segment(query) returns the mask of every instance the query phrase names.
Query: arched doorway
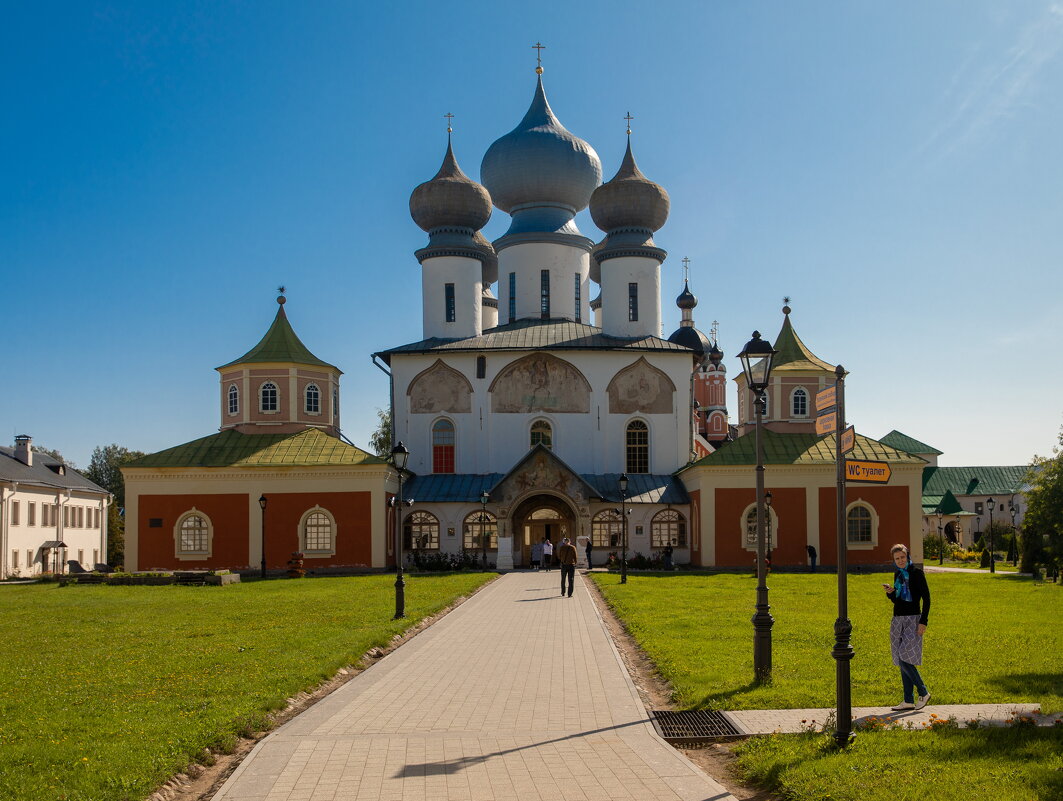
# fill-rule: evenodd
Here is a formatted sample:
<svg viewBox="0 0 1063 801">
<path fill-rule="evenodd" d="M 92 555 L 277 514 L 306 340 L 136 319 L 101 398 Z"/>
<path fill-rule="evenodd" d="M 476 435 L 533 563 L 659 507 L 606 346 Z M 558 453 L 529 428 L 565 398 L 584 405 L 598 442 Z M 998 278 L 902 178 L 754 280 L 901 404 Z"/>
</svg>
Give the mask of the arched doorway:
<svg viewBox="0 0 1063 801">
<path fill-rule="evenodd" d="M 531 549 L 533 544 L 542 541 L 544 537 L 548 537 L 554 545 L 555 552 L 564 537 L 568 537 L 574 541 L 577 533 L 576 514 L 566 501 L 559 497 L 546 494 L 539 494 L 526 499 L 519 504 L 511 516 L 511 525 L 514 538 L 514 567 L 529 567 L 531 560 Z"/>
</svg>

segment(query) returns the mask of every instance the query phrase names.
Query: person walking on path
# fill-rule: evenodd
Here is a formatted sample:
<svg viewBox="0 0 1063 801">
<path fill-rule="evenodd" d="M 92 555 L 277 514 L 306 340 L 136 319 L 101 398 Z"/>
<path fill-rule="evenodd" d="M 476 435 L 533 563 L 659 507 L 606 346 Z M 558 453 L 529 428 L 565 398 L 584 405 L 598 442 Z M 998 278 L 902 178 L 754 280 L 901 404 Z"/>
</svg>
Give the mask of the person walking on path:
<svg viewBox="0 0 1063 801">
<path fill-rule="evenodd" d="M 539 541 L 532 544 L 531 553 L 531 562 L 533 570 L 539 570 L 542 556 L 542 545 Z"/>
<path fill-rule="evenodd" d="M 571 544 L 569 538 L 565 537 L 558 549 L 558 556 L 560 564 L 561 574 L 561 595 L 566 596 L 566 576 L 568 589 L 567 596 L 572 597 L 574 586 L 575 571 L 577 560 L 577 552 L 575 546 Z"/>
<path fill-rule="evenodd" d="M 593 567 L 592 560 L 592 541 L 589 537 L 586 542 L 585 548 L 585 552 L 587 561 L 587 569 L 589 570 Z"/>
<path fill-rule="evenodd" d="M 927 625 L 931 601 L 924 572 L 915 566 L 910 559 L 908 548 L 902 544 L 892 546 L 891 553 L 896 566 L 893 584 L 883 584 L 887 599 L 893 603 L 894 608 L 890 631 L 891 654 L 893 663 L 899 667 L 902 679 L 903 701 L 891 709 L 898 711 L 923 709 L 929 701 L 930 694 L 917 668 L 922 662 L 923 638 Z M 918 702 L 912 693 L 918 692 Z"/>
<path fill-rule="evenodd" d="M 816 572 L 817 552 L 816 548 L 813 545 L 809 544 L 805 547 L 810 560 L 811 572 Z"/>
<path fill-rule="evenodd" d="M 553 545 L 551 540 L 547 537 L 545 537 L 542 546 L 542 569 L 549 570 L 552 565 L 553 553 Z"/>
</svg>

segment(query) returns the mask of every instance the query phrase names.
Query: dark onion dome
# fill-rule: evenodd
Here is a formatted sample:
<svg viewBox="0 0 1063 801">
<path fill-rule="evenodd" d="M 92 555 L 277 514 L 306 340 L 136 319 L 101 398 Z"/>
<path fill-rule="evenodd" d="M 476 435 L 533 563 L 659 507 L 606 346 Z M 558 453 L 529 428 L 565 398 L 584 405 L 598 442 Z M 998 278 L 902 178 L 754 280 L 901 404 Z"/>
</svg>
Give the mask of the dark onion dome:
<svg viewBox="0 0 1063 801">
<path fill-rule="evenodd" d="M 448 138 L 447 151 L 438 173 L 430 180 L 416 187 L 410 197 L 410 213 L 416 224 L 427 232 L 443 227 L 466 228 L 476 232 L 486 224 L 492 213 L 491 197 L 484 187 L 467 177 L 458 165 Z"/>
<path fill-rule="evenodd" d="M 625 228 L 637 228 L 658 231 L 665 223 L 669 214 L 670 200 L 667 192 L 659 185 L 646 178 L 638 168 L 633 156 L 629 138 L 625 155 L 617 174 L 612 179 L 595 190 L 590 199 L 590 212 L 593 220 L 600 229 L 607 232 Z"/>
<path fill-rule="evenodd" d="M 711 348 L 709 349 L 708 356 L 709 360 L 712 364 L 717 365 L 721 362 L 724 356 L 723 350 L 719 349 L 717 342 L 713 342 Z"/>
<path fill-rule="evenodd" d="M 561 124 L 549 106 L 540 76 L 530 107 L 521 122 L 511 131 L 494 142 L 486 152 L 481 165 L 481 180 L 488 189 L 495 206 L 508 213 L 521 206 L 560 205 L 575 213 L 586 207 L 592 193 L 601 181 L 602 174 L 600 158 L 588 143 L 571 133 Z"/>
<path fill-rule="evenodd" d="M 696 307 L 698 302 L 696 296 L 690 292 L 687 280 L 684 283 L 684 289 L 681 294 L 677 297 L 676 302 L 677 307 L 682 310 L 691 310 Z"/>
<path fill-rule="evenodd" d="M 682 326 L 668 337 L 668 341 L 692 349 L 699 363 L 703 361 L 713 345 L 703 333 L 693 326 Z"/>
</svg>

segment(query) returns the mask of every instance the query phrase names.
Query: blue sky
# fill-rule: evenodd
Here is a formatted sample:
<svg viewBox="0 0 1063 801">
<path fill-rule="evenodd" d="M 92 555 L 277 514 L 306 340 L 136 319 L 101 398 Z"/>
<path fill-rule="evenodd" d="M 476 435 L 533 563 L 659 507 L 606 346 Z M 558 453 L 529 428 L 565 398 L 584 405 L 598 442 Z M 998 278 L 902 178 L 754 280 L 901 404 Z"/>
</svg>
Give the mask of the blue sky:
<svg viewBox="0 0 1063 801">
<path fill-rule="evenodd" d="M 288 287 L 288 317 L 313 353 L 342 367 L 344 433 L 363 446 L 387 397 L 386 377 L 370 363 L 371 352 L 421 338 L 420 271 L 413 254 L 427 239 L 408 217 L 408 194 L 437 170 L 445 147 L 445 113 L 453 112 L 457 159 L 474 179 L 487 146 L 519 122 L 534 90 L 534 42 L 543 41 L 546 93 L 563 124 L 595 147 L 610 178 L 625 148 L 624 115 L 630 110 L 639 167 L 671 193 L 672 215 L 655 240 L 671 254 L 664 267 L 665 336 L 677 326 L 682 257 L 690 257 L 696 321 L 706 331 L 716 319 L 730 370 L 754 327 L 775 339 L 784 294 L 792 297 L 794 327 L 818 356 L 849 368 L 848 416 L 859 432 L 878 437 L 895 428 L 944 450 L 943 464 L 1019 464 L 1051 450 L 1063 421 L 1063 379 L 1054 350 L 1063 332 L 1063 2 L 944 2 L 571 2 L 567 4 L 278 2 L 42 2 L 10 6 L 0 36 L 0 85 L 6 111 L 0 130 L 0 255 L 7 300 L 0 324 L 5 350 L 0 443 L 25 432 L 84 466 L 94 446 L 113 442 L 151 452 L 208 434 L 218 426 L 217 367 L 254 346 L 273 318 L 277 285 Z M 507 217 L 497 210 L 484 233 L 499 237 Z M 577 220 L 585 234 L 599 236 L 585 211 Z"/>
</svg>

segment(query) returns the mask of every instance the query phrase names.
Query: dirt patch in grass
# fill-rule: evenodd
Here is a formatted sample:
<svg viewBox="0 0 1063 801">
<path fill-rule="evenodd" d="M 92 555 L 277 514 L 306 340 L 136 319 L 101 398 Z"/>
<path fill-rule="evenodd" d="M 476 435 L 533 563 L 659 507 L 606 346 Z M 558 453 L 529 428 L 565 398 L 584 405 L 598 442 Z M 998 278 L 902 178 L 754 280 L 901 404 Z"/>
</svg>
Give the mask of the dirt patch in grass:
<svg viewBox="0 0 1063 801">
<path fill-rule="evenodd" d="M 672 699 L 672 685 L 658 673 L 654 664 L 615 615 L 594 581 L 586 577 L 585 582 L 618 651 L 647 709 L 656 710 L 675 711 L 679 708 Z M 678 748 L 680 752 L 740 801 L 779 801 L 778 797 L 766 791 L 743 784 L 736 776 L 733 765 L 736 758 L 726 743 L 715 743 L 699 749 Z"/>
<path fill-rule="evenodd" d="M 474 595 L 493 583 L 492 579 L 436 614 L 425 618 L 402 634 L 394 636 L 386 647 L 372 649 L 361 657 L 358 662 L 340 670 L 334 676 L 318 685 L 313 689 L 288 699 L 284 709 L 267 716 L 268 728 L 239 739 L 230 753 L 205 752 L 201 764 L 192 765 L 184 772 L 173 777 L 153 794 L 147 801 L 210 801 L 253 748 L 274 729 L 285 723 L 323 699 L 400 646 L 411 639 L 468 600 Z"/>
</svg>

